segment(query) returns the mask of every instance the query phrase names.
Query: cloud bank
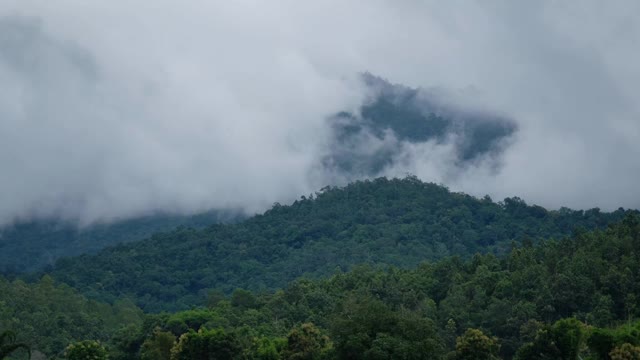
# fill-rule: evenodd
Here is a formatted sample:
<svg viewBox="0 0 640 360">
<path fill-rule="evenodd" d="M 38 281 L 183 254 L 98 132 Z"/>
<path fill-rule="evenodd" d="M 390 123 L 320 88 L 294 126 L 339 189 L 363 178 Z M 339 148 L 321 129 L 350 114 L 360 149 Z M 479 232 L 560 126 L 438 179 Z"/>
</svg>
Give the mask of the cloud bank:
<svg viewBox="0 0 640 360">
<path fill-rule="evenodd" d="M 547 207 L 640 207 L 640 195 L 635 181 L 640 177 L 640 47 L 639 3 L 632 1 L 507 2 L 354 0 L 350 1 L 194 1 L 143 0 L 102 2 L 15 0 L 0 1 L 0 223 L 28 217 L 60 217 L 87 222 L 139 215 L 155 211 L 194 212 L 217 207 L 235 207 L 258 212 L 276 201 L 285 202 L 326 185 L 335 178 L 319 165 L 332 150 L 332 125 L 326 120 L 342 110 L 356 114 L 371 92 L 357 77 L 363 70 L 427 92 L 442 88 L 449 106 L 505 114 L 519 125 L 497 166 L 489 156 L 457 168 L 455 140 L 405 143 L 393 162 L 380 171 L 388 176 L 414 173 L 424 180 L 445 183 L 453 189 L 498 198 L 515 195 Z"/>
</svg>

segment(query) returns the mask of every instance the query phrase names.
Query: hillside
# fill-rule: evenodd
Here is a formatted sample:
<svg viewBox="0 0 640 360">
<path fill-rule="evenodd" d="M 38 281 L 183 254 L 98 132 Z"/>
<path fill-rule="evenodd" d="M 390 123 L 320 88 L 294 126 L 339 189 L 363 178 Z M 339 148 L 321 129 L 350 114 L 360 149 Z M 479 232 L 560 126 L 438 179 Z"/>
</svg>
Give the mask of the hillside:
<svg viewBox="0 0 640 360">
<path fill-rule="evenodd" d="M 41 352 L 57 359 L 68 343 L 88 338 L 107 342 L 117 330 L 128 325 L 141 324 L 144 316 L 141 310 L 129 301 L 121 300 L 112 305 L 89 300 L 67 285 L 56 283 L 48 275 L 33 283 L 26 283 L 20 280 L 10 281 L 0 275 L 0 333 L 4 330 L 10 329 L 18 335 L 18 340 L 29 344 L 33 352 Z"/>
<path fill-rule="evenodd" d="M 0 281 L 0 303 L 9 302 L 0 315 L 0 324 L 13 317 L 13 324 L 28 336 L 35 325 L 38 335 L 31 341 L 41 349 L 53 341 L 99 339 L 106 343 L 110 360 L 228 359 L 502 359 L 537 360 L 550 359 L 632 359 L 640 350 L 640 313 L 636 302 L 640 294 L 640 216 L 631 214 L 603 231 L 579 232 L 570 237 L 515 247 L 503 256 L 478 255 L 465 259 L 450 257 L 408 269 L 389 267 L 382 269 L 364 265 L 321 279 L 298 279 L 273 292 L 234 291 L 229 297 L 215 290 L 208 294 L 207 305 L 177 313 L 141 314 L 130 304 L 121 301 L 113 308 L 95 302 L 93 309 L 68 287 L 54 285 L 48 276 L 33 285 Z M 21 302 L 19 294 L 31 296 Z M 115 331 L 118 320 L 124 327 Z"/>
<path fill-rule="evenodd" d="M 19 222 L 0 228 L 0 273 L 16 273 L 41 270 L 48 266 L 53 265 L 58 258 L 96 252 L 108 246 L 144 239 L 157 232 L 168 231 L 180 226 L 187 226 L 197 228 L 201 228 L 214 223 L 234 221 L 241 217 L 238 212 L 230 211 L 211 211 L 204 213 L 190 216 L 154 215 L 129 219 L 106 224 L 96 224 L 81 228 L 76 223 L 58 220 L 35 220 L 27 222 Z"/>
<path fill-rule="evenodd" d="M 640 313 L 637 303 L 640 293 L 640 216 L 628 216 L 620 223 L 603 230 L 581 233 L 568 238 L 515 248 L 504 256 L 478 255 L 466 260 L 448 258 L 412 269 L 357 267 L 352 271 L 317 280 L 301 279 L 288 284 L 283 290 L 267 294 L 253 294 L 239 290 L 226 299 L 212 293 L 208 309 L 196 309 L 156 318 L 155 326 L 178 337 L 190 329 L 224 329 L 246 353 L 257 355 L 269 347 L 285 359 L 291 350 L 311 352 L 325 350 L 328 359 L 509 359 L 515 356 L 522 360 L 565 359 L 632 359 L 636 357 L 609 357 L 610 352 L 628 343 L 631 352 L 640 350 L 640 323 L 630 324 Z M 305 339 L 332 346 L 296 348 L 297 332 L 307 333 Z M 142 326 L 137 334 L 151 342 L 155 336 Z M 480 350 L 491 352 L 493 357 L 479 355 Z M 310 336 L 314 330 L 328 338 Z M 462 345 L 466 340 L 472 343 L 469 349 Z M 485 339 L 474 344 L 473 338 Z"/>
<path fill-rule="evenodd" d="M 143 241 L 111 247 L 96 254 L 60 260 L 51 273 L 55 278 L 76 288 L 93 298 L 110 301 L 122 296 L 130 296 L 146 311 L 185 309 L 204 302 L 206 293 L 213 288 L 228 293 L 237 288 L 263 290 L 281 287 L 297 277 L 329 275 L 357 264 L 392 265 L 406 267 L 452 255 L 467 257 L 477 252 L 506 254 L 516 242 L 531 243 L 543 238 L 561 238 L 570 234 L 576 229 L 596 229 L 621 219 L 630 211 L 619 210 L 612 213 L 604 213 L 596 209 L 585 211 L 568 210 L 548 211 L 541 207 L 528 205 L 519 198 L 508 198 L 498 204 L 488 198 L 478 199 L 468 195 L 451 192 L 447 188 L 410 177 L 403 179 L 379 179 L 354 183 L 342 188 L 326 188 L 314 195 L 302 198 L 289 206 L 277 205 L 265 213 L 237 224 L 219 224 L 200 230 L 188 228 L 157 234 Z"/>
</svg>

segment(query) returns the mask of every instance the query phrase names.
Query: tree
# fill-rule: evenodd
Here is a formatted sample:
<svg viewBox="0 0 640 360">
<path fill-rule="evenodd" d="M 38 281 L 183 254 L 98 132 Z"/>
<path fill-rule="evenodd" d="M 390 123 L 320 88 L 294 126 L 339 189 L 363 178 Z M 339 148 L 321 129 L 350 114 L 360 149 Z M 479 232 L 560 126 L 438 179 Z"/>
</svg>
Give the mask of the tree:
<svg viewBox="0 0 640 360">
<path fill-rule="evenodd" d="M 69 360 L 104 360 L 108 359 L 108 353 L 105 347 L 97 341 L 89 340 L 85 340 L 70 345 L 66 348 L 65 353 L 65 358 Z"/>
<path fill-rule="evenodd" d="M 255 307 L 256 303 L 256 299 L 252 293 L 246 290 L 242 289 L 236 289 L 233 293 L 231 299 L 231 305 L 235 307 L 239 307 L 245 309 L 251 308 Z"/>
<path fill-rule="evenodd" d="M 592 332 L 587 341 L 588 346 L 592 353 L 594 353 L 598 359 L 608 359 L 609 354 L 615 346 L 616 340 L 615 336 L 612 331 L 605 329 L 600 329 L 596 328 Z"/>
<path fill-rule="evenodd" d="M 0 334 L 0 359 L 4 359 L 19 349 L 23 349 L 27 351 L 29 358 L 31 357 L 31 351 L 29 346 L 23 343 L 16 343 L 16 334 L 11 331 L 5 331 Z"/>
<path fill-rule="evenodd" d="M 254 358 L 258 360 L 279 360 L 282 358 L 281 353 L 287 342 L 286 339 L 280 338 L 273 339 L 267 338 L 259 338 L 255 344 L 255 349 Z"/>
<path fill-rule="evenodd" d="M 297 360 L 313 360 L 321 358 L 322 354 L 327 352 L 330 349 L 331 345 L 329 338 L 321 333 L 317 327 L 311 323 L 306 323 L 293 329 L 287 337 L 287 344 L 284 350 L 284 356 L 286 359 Z"/>
<path fill-rule="evenodd" d="M 609 353 L 611 360 L 640 360 L 640 347 L 632 345 L 628 343 L 627 343 L 615 348 Z"/>
<path fill-rule="evenodd" d="M 574 360 L 579 359 L 579 353 L 584 342 L 584 325 L 579 321 L 574 318 L 560 319 L 552 326 L 546 326 L 537 333 L 534 341 L 524 345 L 517 351 L 517 358 L 521 360 L 553 359 Z"/>
<path fill-rule="evenodd" d="M 558 321 L 553 325 L 552 330 L 556 345 L 560 351 L 562 359 L 575 360 L 579 358 L 579 352 L 584 341 L 584 326 L 581 322 L 574 318 L 569 318 L 567 319 L 562 319 Z"/>
<path fill-rule="evenodd" d="M 561 359 L 561 354 L 554 341 L 553 336 L 547 327 L 538 331 L 538 332 L 533 342 L 528 343 L 519 348 L 516 354 L 516 359 L 521 360 L 542 360 Z"/>
<path fill-rule="evenodd" d="M 175 343 L 176 337 L 170 332 L 166 332 L 156 329 L 150 339 L 148 339 L 142 344 L 140 358 L 142 360 L 170 360 L 171 354 L 171 350 Z"/>
<path fill-rule="evenodd" d="M 466 330 L 464 334 L 456 339 L 455 360 L 491 360 L 498 359 L 497 355 L 499 350 L 499 346 L 496 338 L 491 338 L 484 334 L 481 330 L 471 328 Z"/>
<path fill-rule="evenodd" d="M 171 360 L 232 360 L 240 358 L 242 350 L 235 336 L 227 333 L 223 329 L 215 330 L 209 330 L 202 328 L 197 332 L 191 330 L 187 333 L 181 335 L 178 341 L 171 350 Z"/>
</svg>

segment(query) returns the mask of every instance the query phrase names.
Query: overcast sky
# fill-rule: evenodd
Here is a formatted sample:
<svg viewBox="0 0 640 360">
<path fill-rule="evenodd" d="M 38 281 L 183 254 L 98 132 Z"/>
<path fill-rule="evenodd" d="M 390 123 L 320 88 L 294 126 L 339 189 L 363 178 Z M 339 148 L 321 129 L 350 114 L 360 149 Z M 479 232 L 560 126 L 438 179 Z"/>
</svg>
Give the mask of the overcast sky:
<svg viewBox="0 0 640 360">
<path fill-rule="evenodd" d="M 451 146 L 430 143 L 408 147 L 407 161 L 387 170 L 387 175 L 415 174 L 424 180 L 445 183 L 453 189 L 500 199 L 511 195 L 548 207 L 600 208 L 640 207 L 640 21 L 640 1 L 438 1 L 392 0 L 173 1 L 165 0 L 92 1 L 72 0 L 0 0 L 0 223 L 35 216 L 59 216 L 88 222 L 143 214 L 152 211 L 193 212 L 215 207 L 241 207 L 251 212 L 264 210 L 275 201 L 284 203 L 325 186 L 328 179 L 316 166 L 330 143 L 326 117 L 340 110 L 356 111 L 366 95 L 357 74 L 366 71 L 412 87 L 449 89 L 461 106 L 482 107 L 504 113 L 518 122 L 520 128 L 502 159 L 500 171 L 481 163 L 450 177 Z"/>
</svg>

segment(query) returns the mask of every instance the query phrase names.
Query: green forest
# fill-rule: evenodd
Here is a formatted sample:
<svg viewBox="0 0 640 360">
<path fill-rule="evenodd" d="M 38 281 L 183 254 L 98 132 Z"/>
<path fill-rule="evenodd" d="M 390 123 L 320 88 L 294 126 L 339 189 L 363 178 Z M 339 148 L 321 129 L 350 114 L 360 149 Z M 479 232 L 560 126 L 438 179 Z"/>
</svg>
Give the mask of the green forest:
<svg viewBox="0 0 640 360">
<path fill-rule="evenodd" d="M 189 216 L 161 214 L 156 214 L 108 223 L 100 223 L 79 227 L 71 221 L 49 220 L 36 220 L 19 222 L 0 228 L 0 271 L 6 274 L 32 272 L 52 267 L 59 258 L 96 252 L 108 246 L 145 239 L 155 233 L 163 231 L 169 231 L 179 226 L 187 226 L 195 228 L 202 228 L 214 223 L 234 222 L 244 218 L 240 211 L 210 211 Z"/>
<path fill-rule="evenodd" d="M 152 235 L 146 239 L 109 247 L 97 253 L 60 259 L 51 269 L 21 275 L 9 274 L 0 279 L 0 357 L 28 358 L 55 359 L 572 359 L 640 359 L 640 213 L 622 209 L 609 213 L 594 209 L 585 211 L 565 209 L 551 211 L 511 197 L 498 202 L 451 191 L 444 187 L 410 177 L 356 182 L 344 187 L 328 187 L 288 205 L 275 204 L 268 212 L 236 223 L 214 224 L 204 228 L 181 227 Z"/>
</svg>

